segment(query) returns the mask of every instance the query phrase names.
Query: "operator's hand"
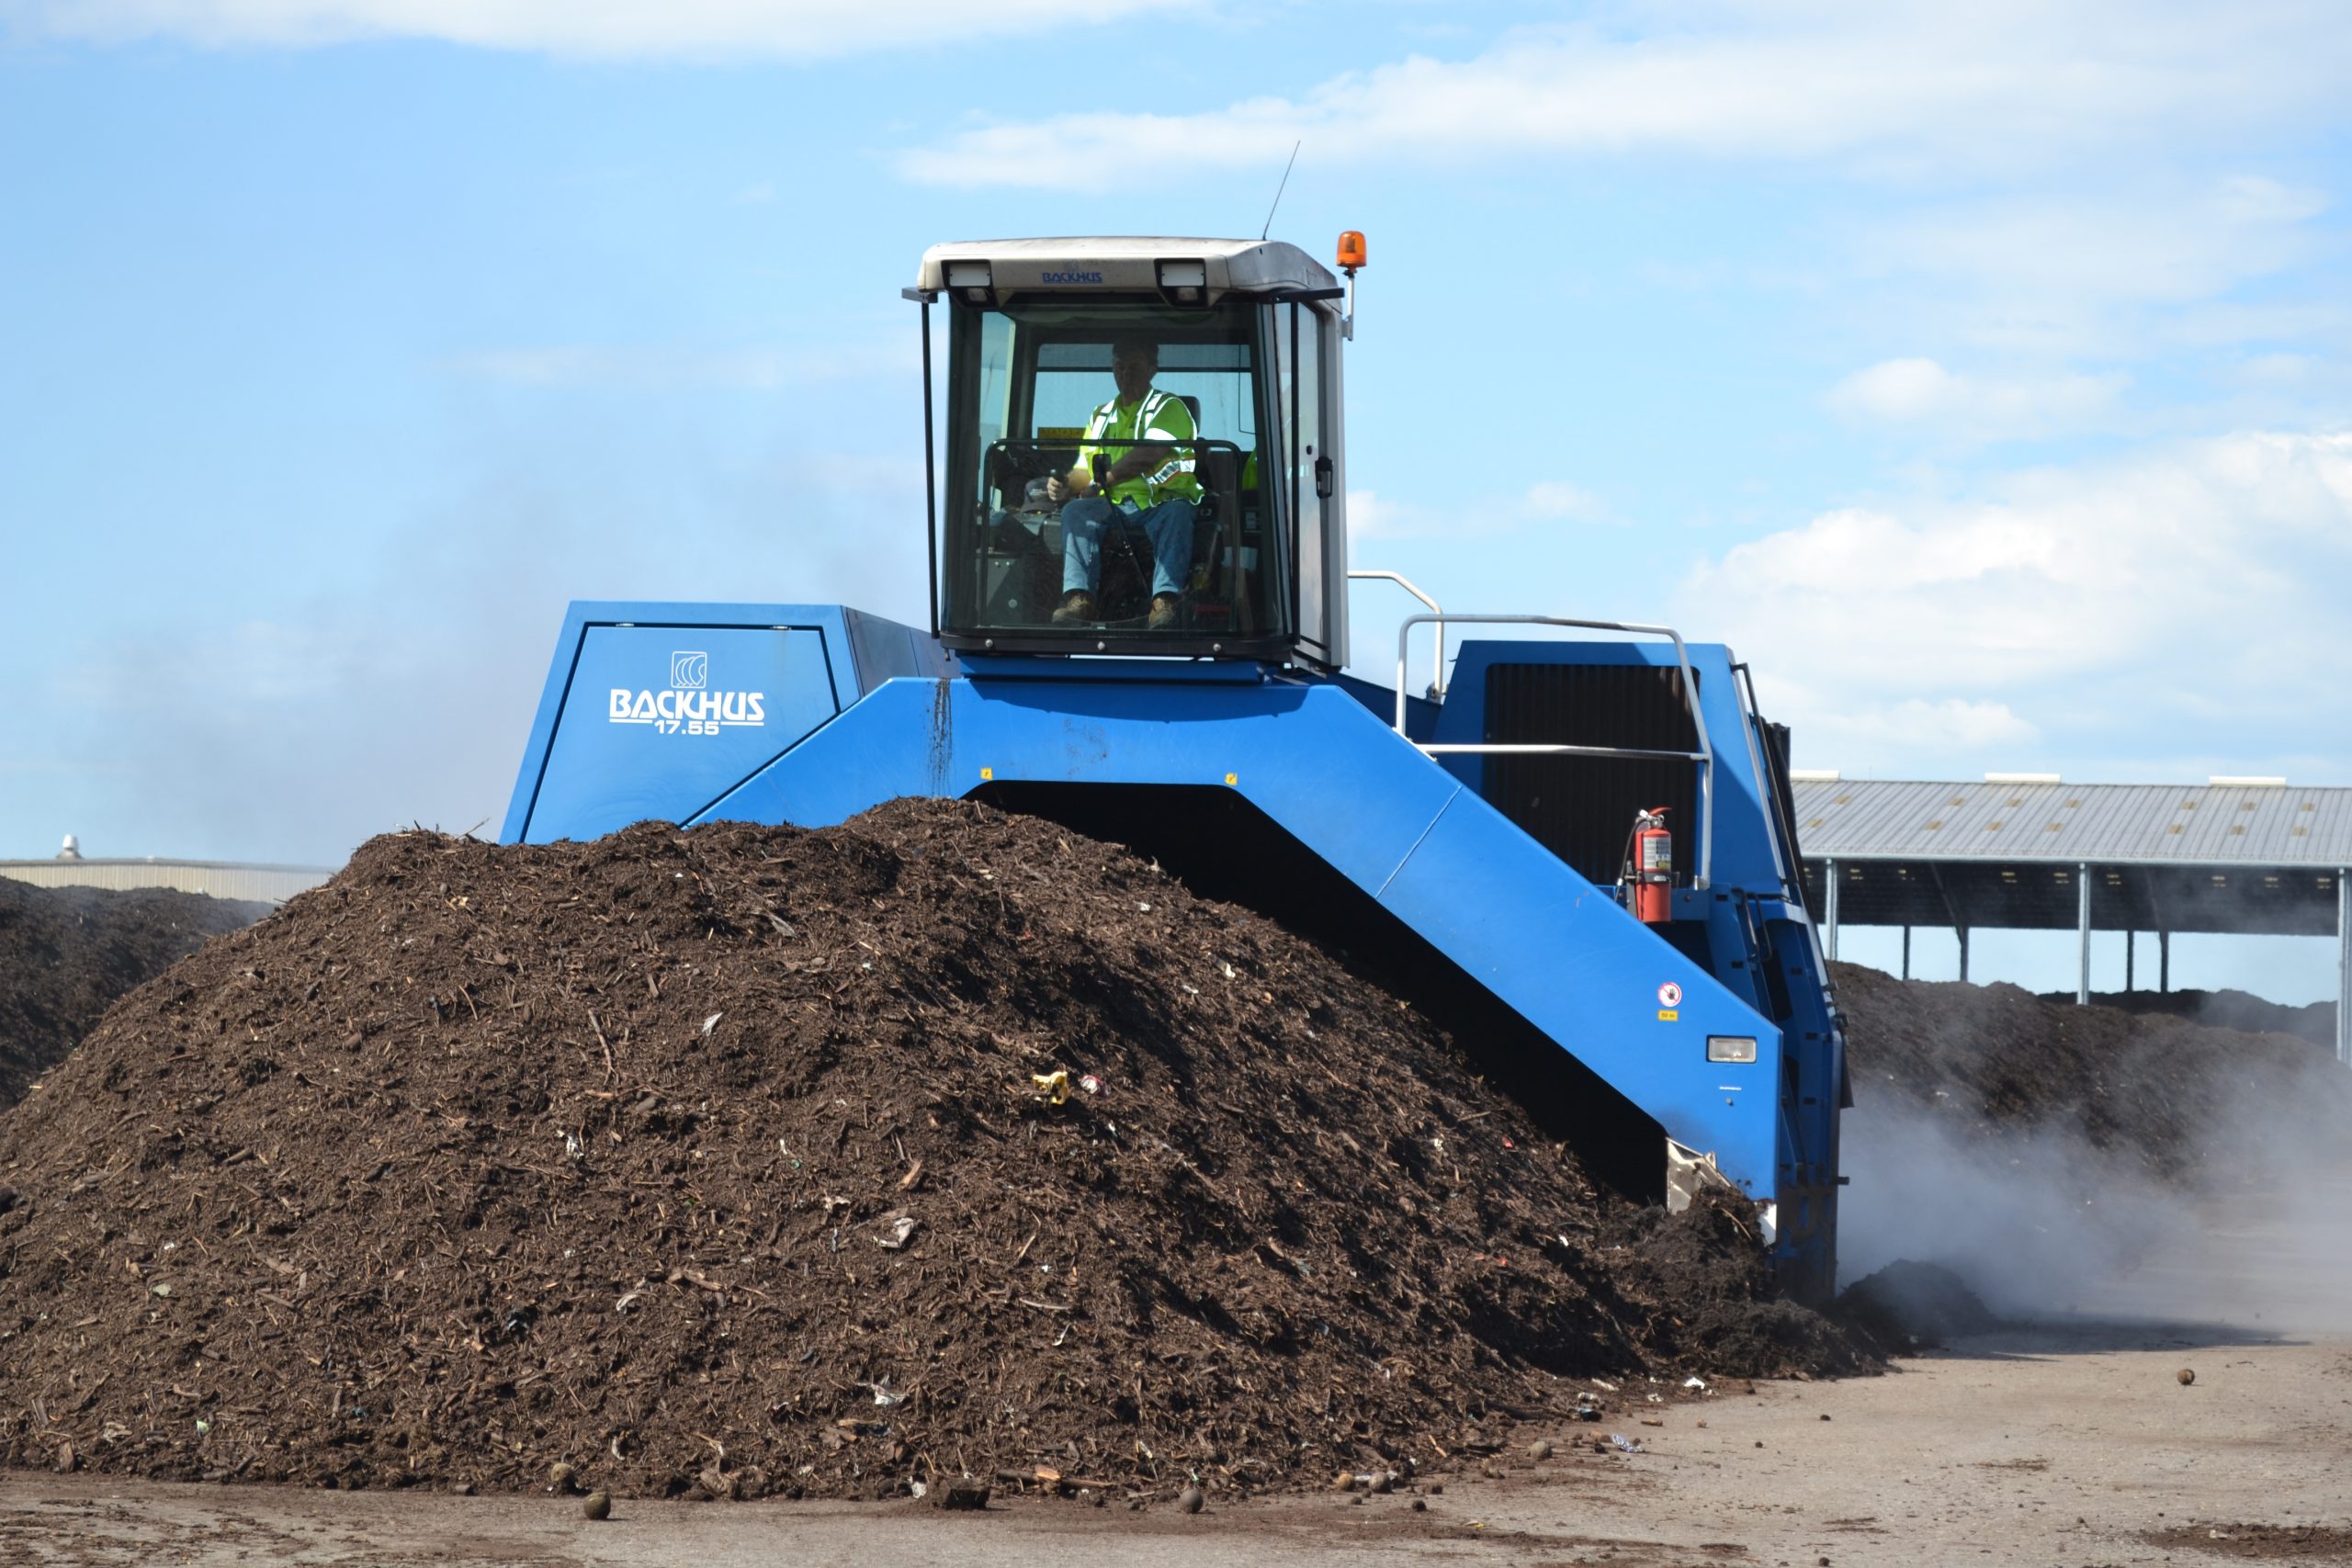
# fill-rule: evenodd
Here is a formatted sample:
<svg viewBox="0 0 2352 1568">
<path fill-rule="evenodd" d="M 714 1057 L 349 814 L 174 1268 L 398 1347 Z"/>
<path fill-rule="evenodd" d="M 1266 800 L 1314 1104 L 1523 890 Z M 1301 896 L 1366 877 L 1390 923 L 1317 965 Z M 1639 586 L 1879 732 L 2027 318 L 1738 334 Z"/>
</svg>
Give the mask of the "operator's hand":
<svg viewBox="0 0 2352 1568">
<path fill-rule="evenodd" d="M 1048 500 L 1057 503 L 1068 498 L 1069 490 L 1060 475 L 1047 476 L 1046 482 L 1046 494 Z"/>
</svg>

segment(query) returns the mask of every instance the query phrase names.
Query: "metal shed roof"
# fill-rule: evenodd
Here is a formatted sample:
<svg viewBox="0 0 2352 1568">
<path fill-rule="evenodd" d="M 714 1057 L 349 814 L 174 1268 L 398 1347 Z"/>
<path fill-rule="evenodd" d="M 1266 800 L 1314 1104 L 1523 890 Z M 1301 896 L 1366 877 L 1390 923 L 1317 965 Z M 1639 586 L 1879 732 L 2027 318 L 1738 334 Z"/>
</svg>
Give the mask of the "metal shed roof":
<svg viewBox="0 0 2352 1568">
<path fill-rule="evenodd" d="M 2266 781 L 2176 786 L 2086 784 L 1998 775 L 1972 783 L 1793 778 L 1792 790 L 1808 907 L 1826 915 L 1834 863 L 1838 918 L 1848 923 L 2034 929 L 2330 934 L 2345 922 L 2342 870 L 2352 863 L 2352 789 L 2283 786 Z"/>
<path fill-rule="evenodd" d="M 1836 956 L 1838 924 L 1951 925 L 1960 932 L 1962 978 L 1967 978 L 1967 933 L 1971 928 L 2075 929 L 2078 933 L 2078 1001 L 2089 1000 L 2092 931 L 2158 932 L 2160 987 L 2171 932 L 2335 935 L 2341 950 L 2337 1059 L 2352 1066 L 2352 788 L 2296 787 L 2275 780 L 2214 778 L 2200 785 L 2069 784 L 2048 775 L 1992 775 L 1980 782 L 1869 781 L 1795 776 L 1791 784 L 1807 905 L 1822 918 L 1829 953 Z"/>
<path fill-rule="evenodd" d="M 2035 863 L 2340 867 L 2352 865 L 2352 788 L 2230 784 L 2165 785 L 2044 783 L 1797 780 L 1792 787 L 1800 843 L 1806 857 Z"/>
</svg>

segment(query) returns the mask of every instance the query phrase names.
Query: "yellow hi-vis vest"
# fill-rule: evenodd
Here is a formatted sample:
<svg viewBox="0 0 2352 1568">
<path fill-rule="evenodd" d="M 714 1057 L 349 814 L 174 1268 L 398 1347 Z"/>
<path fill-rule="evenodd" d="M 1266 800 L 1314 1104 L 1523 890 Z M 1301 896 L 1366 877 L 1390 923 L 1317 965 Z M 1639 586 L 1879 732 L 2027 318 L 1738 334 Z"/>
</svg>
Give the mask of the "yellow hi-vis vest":
<svg viewBox="0 0 2352 1568">
<path fill-rule="evenodd" d="M 1101 452 L 1113 466 L 1133 448 L 1129 443 L 1163 442 L 1179 443 L 1154 470 L 1108 487 L 1104 493 L 1114 502 L 1130 501 L 1146 509 L 1170 499 L 1200 500 L 1202 491 L 1191 443 L 1198 434 L 1188 406 L 1178 397 L 1154 389 L 1136 403 L 1122 406 L 1115 398 L 1093 411 L 1077 462 L 1080 470 L 1091 474 L 1093 457 Z"/>
</svg>

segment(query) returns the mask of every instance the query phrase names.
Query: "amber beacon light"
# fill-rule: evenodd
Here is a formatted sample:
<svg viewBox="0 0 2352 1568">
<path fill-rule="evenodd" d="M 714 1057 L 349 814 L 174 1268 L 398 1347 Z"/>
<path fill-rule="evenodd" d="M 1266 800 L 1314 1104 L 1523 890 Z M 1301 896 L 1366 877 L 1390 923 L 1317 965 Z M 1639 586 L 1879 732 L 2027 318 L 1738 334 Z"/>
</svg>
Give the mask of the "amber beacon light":
<svg viewBox="0 0 2352 1568">
<path fill-rule="evenodd" d="M 1367 265 L 1367 247 L 1364 233 L 1357 231 L 1345 231 L 1339 237 L 1337 257 L 1338 268 L 1351 276 L 1358 269 Z"/>
</svg>

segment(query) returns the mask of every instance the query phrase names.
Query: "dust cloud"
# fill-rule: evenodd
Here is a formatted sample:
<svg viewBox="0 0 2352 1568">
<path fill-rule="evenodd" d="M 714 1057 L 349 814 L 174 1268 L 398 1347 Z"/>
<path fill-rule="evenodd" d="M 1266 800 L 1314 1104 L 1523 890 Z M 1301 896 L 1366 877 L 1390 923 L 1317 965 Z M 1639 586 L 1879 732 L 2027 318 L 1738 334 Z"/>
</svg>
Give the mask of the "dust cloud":
<svg viewBox="0 0 2352 1568">
<path fill-rule="evenodd" d="M 2028 1128 L 1993 1128 L 1944 1098 L 1924 1105 L 1868 1087 L 1843 1124 L 1844 1168 L 1851 1179 L 1840 1207 L 1840 1282 L 1860 1279 L 1898 1258 L 1939 1263 L 1952 1269 L 2002 1317 L 2028 1321 L 2069 1317 L 2222 1325 L 2249 1332 L 2352 1334 L 2352 1148 L 2342 1116 L 2349 1099 L 2333 1057 L 2314 1051 L 2302 1071 L 2238 1080 L 2220 1059 L 2178 1181 L 2160 1179 L 2135 1150 L 2096 1146 L 2077 1120 L 2064 1116 Z M 2214 1034 L 2217 1054 L 2241 1036 Z M 2129 1058 L 2112 1065 L 2116 1075 L 2135 1070 Z"/>
<path fill-rule="evenodd" d="M 486 463 L 473 484 L 394 535 L 354 551 L 351 585 L 270 598 L 239 617 L 188 618 L 90 649 L 69 693 L 87 782 L 64 826 L 104 852 L 338 864 L 363 838 L 413 824 L 493 836 L 499 829 L 566 605 L 572 598 L 786 604 L 848 603 L 889 616 L 922 618 L 924 550 L 921 463 L 837 459 L 801 450 L 777 453 L 753 471 L 675 478 L 666 494 L 619 482 L 603 495 L 509 460 Z"/>
<path fill-rule="evenodd" d="M 1841 1133 L 1844 1171 L 1852 1179 L 1839 1206 L 1840 1282 L 1862 1278 L 1898 1259 L 1934 1262 L 1953 1269 L 1996 1313 L 2008 1318 L 2076 1310 L 2086 1295 L 2133 1269 L 2181 1224 L 2187 1206 L 2181 1195 L 2119 1167 L 2069 1126 L 1988 1142 L 1951 1118 L 1881 1096 L 1846 1113 Z"/>
</svg>

